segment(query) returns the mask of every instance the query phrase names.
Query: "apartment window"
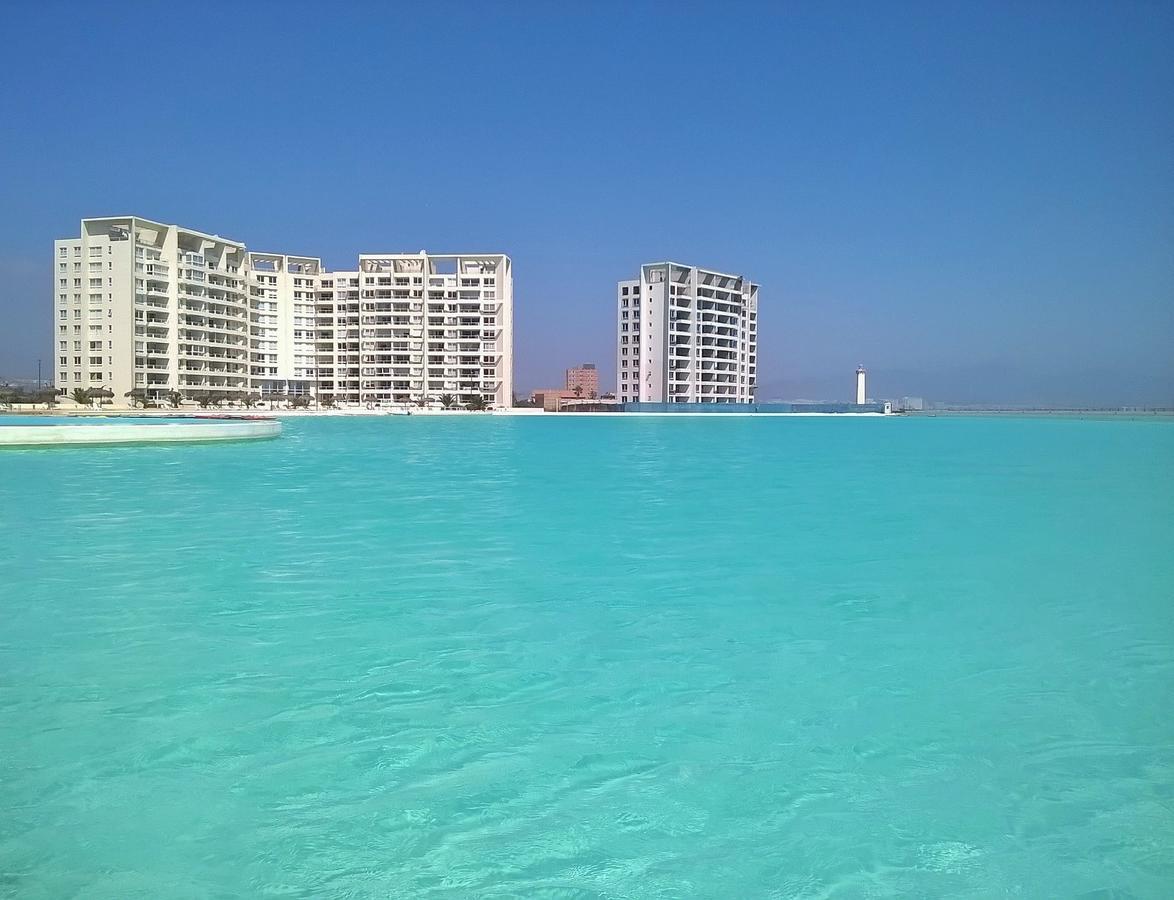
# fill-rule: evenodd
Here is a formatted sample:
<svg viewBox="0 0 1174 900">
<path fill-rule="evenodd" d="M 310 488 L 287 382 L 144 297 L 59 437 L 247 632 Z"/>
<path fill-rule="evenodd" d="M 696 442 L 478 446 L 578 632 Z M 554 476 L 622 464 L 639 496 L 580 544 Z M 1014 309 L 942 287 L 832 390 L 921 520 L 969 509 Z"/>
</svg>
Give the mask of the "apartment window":
<svg viewBox="0 0 1174 900">
<path fill-rule="evenodd" d="M 89 248 L 89 257 L 92 259 L 96 258 L 100 258 L 103 254 L 102 246 L 97 246 Z"/>
<path fill-rule="evenodd" d="M 59 250 L 59 257 L 63 259 L 67 257 L 68 252 L 68 248 L 62 246 Z"/>
<path fill-rule="evenodd" d="M 66 287 L 68 282 L 68 279 L 60 279 L 60 286 L 62 287 Z"/>
<path fill-rule="evenodd" d="M 59 344 L 59 349 L 63 351 L 67 349 L 67 341 L 60 341 Z"/>
<path fill-rule="evenodd" d="M 622 295 L 627 296 L 629 293 L 629 288 L 627 287 L 623 287 L 622 290 Z"/>
<path fill-rule="evenodd" d="M 68 373 L 64 371 L 59 373 L 59 382 L 63 383 L 68 380 Z"/>
<path fill-rule="evenodd" d="M 61 309 L 59 312 L 59 317 L 66 320 L 68 312 L 66 309 Z"/>
<path fill-rule="evenodd" d="M 74 359 L 74 365 L 79 367 L 82 363 L 82 358 L 79 356 L 75 356 Z"/>
<path fill-rule="evenodd" d="M 81 381 L 82 373 L 79 371 L 75 371 L 74 374 L 74 380 L 77 381 Z"/>
<path fill-rule="evenodd" d="M 75 352 L 81 351 L 82 347 L 82 342 L 79 340 L 74 340 L 74 348 Z"/>
<path fill-rule="evenodd" d="M 75 258 L 81 256 L 81 247 L 76 245 L 73 249 L 73 255 Z"/>
<path fill-rule="evenodd" d="M 59 271 L 62 272 L 66 272 L 67 270 L 67 264 L 65 263 L 60 263 L 59 266 Z"/>
<path fill-rule="evenodd" d="M 68 365 L 68 357 L 66 356 L 61 356 L 59 359 L 60 364 L 63 365 Z"/>
</svg>

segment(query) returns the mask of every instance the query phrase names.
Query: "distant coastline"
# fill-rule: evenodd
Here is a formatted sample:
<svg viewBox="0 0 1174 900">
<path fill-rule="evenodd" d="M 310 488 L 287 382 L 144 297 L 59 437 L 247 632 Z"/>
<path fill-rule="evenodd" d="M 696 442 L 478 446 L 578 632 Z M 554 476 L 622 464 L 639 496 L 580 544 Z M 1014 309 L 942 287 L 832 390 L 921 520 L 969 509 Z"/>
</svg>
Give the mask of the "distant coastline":
<svg viewBox="0 0 1174 900">
<path fill-rule="evenodd" d="M 948 407 L 920 410 L 906 410 L 897 414 L 909 417 L 1008 416 L 1035 417 L 1125 417 L 1130 418 L 1153 417 L 1174 417 L 1174 407 L 1009 407 L 994 406 L 990 407 Z"/>
</svg>

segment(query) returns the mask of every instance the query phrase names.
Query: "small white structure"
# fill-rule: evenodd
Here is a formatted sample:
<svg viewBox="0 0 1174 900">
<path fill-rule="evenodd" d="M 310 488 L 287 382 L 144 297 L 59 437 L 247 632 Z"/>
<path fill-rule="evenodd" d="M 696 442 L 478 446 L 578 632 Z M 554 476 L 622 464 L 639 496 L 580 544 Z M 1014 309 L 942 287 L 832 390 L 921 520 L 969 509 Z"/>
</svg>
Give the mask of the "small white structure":
<svg viewBox="0 0 1174 900">
<path fill-rule="evenodd" d="M 856 404 L 861 405 L 867 403 L 866 376 L 866 370 L 861 364 L 856 371 Z"/>
</svg>

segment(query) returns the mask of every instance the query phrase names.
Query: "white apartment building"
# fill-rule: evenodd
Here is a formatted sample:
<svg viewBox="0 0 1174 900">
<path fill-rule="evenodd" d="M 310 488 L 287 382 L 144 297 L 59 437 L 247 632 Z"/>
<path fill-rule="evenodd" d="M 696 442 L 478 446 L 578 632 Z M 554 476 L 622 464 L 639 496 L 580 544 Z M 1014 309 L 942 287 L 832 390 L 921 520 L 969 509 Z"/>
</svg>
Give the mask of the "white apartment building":
<svg viewBox="0 0 1174 900">
<path fill-rule="evenodd" d="M 317 258 L 250 252 L 248 280 L 249 300 L 249 371 L 251 388 L 262 395 L 277 394 L 302 395 L 315 393 L 318 378 L 317 341 L 321 261 Z"/>
<path fill-rule="evenodd" d="M 244 244 L 206 233 L 136 217 L 83 219 L 79 238 L 55 241 L 55 299 L 54 336 L 56 385 L 66 393 L 74 388 L 108 388 L 120 402 L 133 389 L 142 389 L 155 398 L 175 389 L 194 399 L 212 393 L 239 396 L 248 392 L 249 317 L 245 289 L 247 258 Z"/>
<path fill-rule="evenodd" d="M 413 254 L 360 254 L 359 265 L 361 280 L 360 305 L 360 387 L 363 397 L 377 401 L 410 402 L 415 398 L 451 395 L 463 404 L 481 395 L 491 407 L 512 405 L 512 265 L 509 257 L 499 254 L 438 255 L 421 252 Z"/>
<path fill-rule="evenodd" d="M 617 282 L 617 396 L 621 402 L 750 403 L 755 401 L 757 361 L 757 310 L 759 286 L 740 276 L 667 262 L 642 265 L 639 279 Z"/>
<path fill-rule="evenodd" d="M 83 219 L 80 238 L 55 241 L 55 310 L 56 384 L 66 394 L 74 387 L 111 389 L 118 401 L 135 388 L 158 401 L 174 390 L 191 399 L 212 395 L 241 399 L 249 393 L 319 396 L 350 404 L 409 403 L 450 394 L 463 404 L 481 396 L 488 406 L 509 406 L 512 401 L 512 262 L 503 254 L 362 253 L 357 271 L 327 272 L 318 257 L 248 251 L 241 242 L 136 217 Z"/>
<path fill-rule="evenodd" d="M 360 380 L 361 358 L 360 335 L 360 273 L 356 270 L 323 273 L 319 280 L 316 331 L 317 374 L 318 378 L 316 390 L 323 396 L 330 396 L 340 403 L 354 404 L 365 402 Z"/>
</svg>

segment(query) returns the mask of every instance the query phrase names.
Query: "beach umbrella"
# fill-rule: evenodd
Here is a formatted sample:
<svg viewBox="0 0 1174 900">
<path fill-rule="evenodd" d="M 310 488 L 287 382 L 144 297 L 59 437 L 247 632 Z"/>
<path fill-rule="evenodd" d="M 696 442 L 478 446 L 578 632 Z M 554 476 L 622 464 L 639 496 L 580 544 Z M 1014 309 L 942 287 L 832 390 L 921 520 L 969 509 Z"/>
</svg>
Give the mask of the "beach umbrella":
<svg viewBox="0 0 1174 900">
<path fill-rule="evenodd" d="M 34 402 L 50 405 L 56 403 L 61 397 L 55 388 L 45 388 L 33 393 Z"/>
<path fill-rule="evenodd" d="M 146 390 L 143 388 L 136 388 L 129 391 L 125 392 L 124 397 L 132 399 L 132 405 L 136 402 L 141 401 L 145 408 L 147 399 Z"/>
</svg>

